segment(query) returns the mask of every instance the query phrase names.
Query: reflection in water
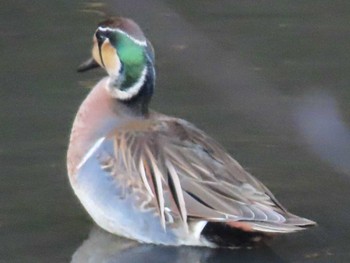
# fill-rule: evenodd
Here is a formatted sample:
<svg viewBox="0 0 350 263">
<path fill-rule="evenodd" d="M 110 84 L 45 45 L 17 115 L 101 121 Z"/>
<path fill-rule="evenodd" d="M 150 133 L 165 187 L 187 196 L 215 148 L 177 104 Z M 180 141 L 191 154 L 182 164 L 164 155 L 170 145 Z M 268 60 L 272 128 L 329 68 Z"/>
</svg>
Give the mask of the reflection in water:
<svg viewBox="0 0 350 263">
<path fill-rule="evenodd" d="M 295 112 L 295 118 L 300 132 L 313 152 L 337 169 L 350 175 L 350 129 L 343 121 L 335 99 L 330 95 L 323 93 L 319 93 L 315 94 L 309 94 L 305 96 L 302 104 L 298 106 Z"/>
<path fill-rule="evenodd" d="M 91 231 L 89 236 L 75 252 L 72 257 L 71 263 L 119 263 L 123 262 L 133 263 L 150 262 L 154 263 L 169 262 L 175 262 L 177 263 L 184 262 L 202 263 L 209 262 L 284 262 L 267 247 L 263 247 L 249 250 L 245 249 L 229 250 L 231 249 L 215 249 L 196 247 L 172 247 L 160 246 L 141 244 L 135 241 L 110 234 L 95 226 Z"/>
</svg>

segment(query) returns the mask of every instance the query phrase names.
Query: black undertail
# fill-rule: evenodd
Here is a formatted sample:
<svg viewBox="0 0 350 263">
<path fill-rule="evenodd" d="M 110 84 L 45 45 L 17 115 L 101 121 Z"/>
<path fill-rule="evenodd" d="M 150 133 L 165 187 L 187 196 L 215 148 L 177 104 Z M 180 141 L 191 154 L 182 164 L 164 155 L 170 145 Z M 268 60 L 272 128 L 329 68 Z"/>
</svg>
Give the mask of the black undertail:
<svg viewBox="0 0 350 263">
<path fill-rule="evenodd" d="M 242 230 L 237 228 L 231 227 L 224 223 L 212 222 L 208 222 L 202 231 L 201 235 L 209 241 L 221 247 L 254 247 L 260 244 L 265 240 L 270 238 L 269 236 L 261 232 L 250 232 Z"/>
</svg>

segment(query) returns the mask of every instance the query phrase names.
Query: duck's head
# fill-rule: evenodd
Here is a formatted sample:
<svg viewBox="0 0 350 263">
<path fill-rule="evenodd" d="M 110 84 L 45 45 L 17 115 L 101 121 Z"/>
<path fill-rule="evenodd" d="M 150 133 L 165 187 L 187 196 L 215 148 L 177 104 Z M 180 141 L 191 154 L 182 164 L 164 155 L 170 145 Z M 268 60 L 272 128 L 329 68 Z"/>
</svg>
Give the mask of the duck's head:
<svg viewBox="0 0 350 263">
<path fill-rule="evenodd" d="M 150 43 L 145 37 L 139 26 L 132 20 L 119 17 L 110 19 L 100 23 L 93 37 L 92 59 L 81 65 L 78 70 L 81 72 L 100 66 L 106 70 L 110 77 L 109 90 L 112 96 L 121 100 L 130 100 L 136 96 L 147 82 L 153 82 L 148 84 L 153 86 L 154 78 L 154 54 L 153 49 Z"/>
</svg>

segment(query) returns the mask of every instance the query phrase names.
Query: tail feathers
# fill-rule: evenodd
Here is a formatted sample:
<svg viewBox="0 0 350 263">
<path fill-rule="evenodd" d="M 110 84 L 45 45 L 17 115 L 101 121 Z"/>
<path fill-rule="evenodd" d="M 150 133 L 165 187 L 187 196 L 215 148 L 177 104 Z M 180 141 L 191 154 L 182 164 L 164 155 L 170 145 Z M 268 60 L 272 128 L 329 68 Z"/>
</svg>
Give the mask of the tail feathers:
<svg viewBox="0 0 350 263">
<path fill-rule="evenodd" d="M 316 225 L 316 222 L 313 221 L 305 218 L 299 217 L 295 215 L 291 214 L 289 214 L 289 216 L 286 221 L 285 223 L 288 224 L 290 224 L 301 227 L 308 227 Z"/>
<path fill-rule="evenodd" d="M 264 232 L 269 233 L 287 233 L 296 232 L 315 225 L 317 224 L 315 222 L 308 219 L 299 217 L 292 214 L 289 214 L 285 222 L 281 223 L 265 222 L 249 222 L 249 223 L 254 231 Z"/>
<path fill-rule="evenodd" d="M 251 225 L 253 230 L 255 231 L 267 233 L 289 233 L 298 231 L 303 230 L 303 228 L 298 226 L 293 225 L 279 224 L 270 223 L 262 222 L 255 222 L 249 224 Z"/>
</svg>

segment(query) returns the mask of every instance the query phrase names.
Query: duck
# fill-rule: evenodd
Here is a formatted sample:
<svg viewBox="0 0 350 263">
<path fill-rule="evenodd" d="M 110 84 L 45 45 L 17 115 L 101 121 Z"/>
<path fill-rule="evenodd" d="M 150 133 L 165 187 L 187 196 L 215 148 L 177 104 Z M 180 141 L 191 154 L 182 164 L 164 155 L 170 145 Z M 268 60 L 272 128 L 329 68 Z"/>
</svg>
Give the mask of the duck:
<svg viewBox="0 0 350 263">
<path fill-rule="evenodd" d="M 300 231 L 317 223 L 290 213 L 263 184 L 249 173 L 217 142 L 204 132 L 188 121 L 156 112 L 150 109 L 149 105 L 155 88 L 155 57 L 152 45 L 139 26 L 132 19 L 121 17 L 112 17 L 98 24 L 93 37 L 92 57 L 78 68 L 79 73 L 100 67 L 108 74 L 94 86 L 80 106 L 74 121 L 70 137 L 67 155 L 67 167 L 69 180 L 75 194 L 95 223 L 107 232 L 144 243 L 173 246 L 236 247 L 249 247 L 262 242 L 276 235 Z"/>
</svg>

